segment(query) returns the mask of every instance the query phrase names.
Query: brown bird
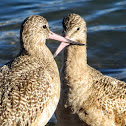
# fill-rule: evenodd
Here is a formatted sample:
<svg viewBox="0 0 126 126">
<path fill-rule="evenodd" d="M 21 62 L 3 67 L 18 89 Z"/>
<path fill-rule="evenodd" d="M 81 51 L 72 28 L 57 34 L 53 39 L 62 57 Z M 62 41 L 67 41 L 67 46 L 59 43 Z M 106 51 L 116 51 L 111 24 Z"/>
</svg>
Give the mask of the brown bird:
<svg viewBox="0 0 126 126">
<path fill-rule="evenodd" d="M 20 52 L 18 56 L 10 62 L 3 66 L 0 70 L 0 126 L 44 126 L 49 120 L 53 114 L 55 110 L 59 100 L 60 92 L 60 81 L 58 69 L 53 57 L 50 51 L 45 44 L 46 39 L 53 39 L 61 41 L 73 43 L 69 40 L 55 34 L 49 30 L 48 23 L 46 19 L 42 17 L 37 15 L 33 15 L 25 19 L 21 26 L 20 37 Z"/>
<path fill-rule="evenodd" d="M 61 78 L 61 95 L 59 103 L 57 109 L 55 113 L 57 119 L 60 126 L 84 126 L 88 125 L 93 126 L 126 126 L 126 83 L 108 76 L 103 75 L 102 73 L 91 67 L 87 64 L 87 59 L 86 46 L 68 45 L 64 51 L 63 64 L 63 65 L 60 76 Z M 63 24 L 63 28 L 66 38 L 82 43 L 86 45 L 86 39 L 87 37 L 86 32 L 87 28 L 86 27 L 86 23 L 83 18 L 76 14 L 69 14 L 68 16 L 64 18 L 62 24 Z M 59 49 L 62 50 L 62 46 L 63 44 L 62 43 L 54 55 L 58 55 Z"/>
</svg>

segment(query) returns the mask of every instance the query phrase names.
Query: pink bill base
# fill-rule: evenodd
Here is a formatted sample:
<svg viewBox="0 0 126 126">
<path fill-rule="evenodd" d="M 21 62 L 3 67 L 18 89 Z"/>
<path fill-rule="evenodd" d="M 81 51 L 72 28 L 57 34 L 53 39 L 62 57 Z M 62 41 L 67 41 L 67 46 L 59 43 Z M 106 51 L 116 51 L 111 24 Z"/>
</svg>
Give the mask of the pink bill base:
<svg viewBox="0 0 126 126">
<path fill-rule="evenodd" d="M 50 31 L 48 39 L 52 39 L 63 42 L 68 43 L 70 43 L 70 41 L 63 37 L 57 34 Z"/>
<path fill-rule="evenodd" d="M 51 39 L 56 40 L 61 42 L 61 43 L 57 49 L 54 55 L 55 58 L 67 45 L 71 44 L 78 45 L 82 46 L 86 44 L 79 43 L 71 40 L 66 36 L 66 37 L 59 36 L 61 35 L 56 34 L 51 31 L 50 31 L 48 39 Z"/>
<path fill-rule="evenodd" d="M 54 56 L 54 59 L 66 46 L 70 44 L 68 43 L 61 42 L 61 43 L 57 49 L 53 56 Z"/>
<path fill-rule="evenodd" d="M 48 39 L 53 39 L 61 42 L 61 43 L 57 49 L 54 55 L 55 58 L 63 49 L 64 48 L 68 45 L 69 45 L 70 41 L 67 39 L 59 35 L 54 33 L 51 31 L 50 31 Z"/>
</svg>

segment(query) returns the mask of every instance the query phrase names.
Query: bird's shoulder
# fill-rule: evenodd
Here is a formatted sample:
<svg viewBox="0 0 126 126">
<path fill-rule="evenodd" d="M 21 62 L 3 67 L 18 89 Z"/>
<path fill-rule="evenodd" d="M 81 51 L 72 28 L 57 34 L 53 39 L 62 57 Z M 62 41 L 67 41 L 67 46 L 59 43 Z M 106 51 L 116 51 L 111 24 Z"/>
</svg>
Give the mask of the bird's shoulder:
<svg viewBox="0 0 126 126">
<path fill-rule="evenodd" d="M 0 95 L 1 100 L 0 101 L 0 114 L 2 114 L 3 116 L 0 117 L 0 119 L 4 120 L 4 121 L 8 122 L 8 119 L 12 120 L 10 119 L 14 116 L 15 118 L 19 116 L 18 114 L 23 115 L 24 113 L 26 120 L 31 116 L 29 115 L 35 115 L 31 117 L 35 119 L 36 117 L 36 113 L 34 114 L 31 113 L 36 111 L 34 110 L 38 110 L 40 114 L 40 112 L 42 112 L 44 107 L 43 106 L 47 104 L 48 99 L 51 93 L 51 89 L 55 83 L 56 82 L 57 83 L 56 86 L 59 82 L 59 81 L 58 77 L 57 80 L 54 79 L 57 74 L 58 76 L 58 69 L 57 71 L 55 70 L 53 71 L 51 63 L 44 60 L 42 61 L 39 60 L 35 57 L 30 57 L 24 56 L 26 57 L 21 56 L 13 60 L 14 61 L 10 63 L 5 66 L 2 67 L 1 70 L 4 74 L 3 75 L 3 79 L 1 80 Z M 4 119 L 4 115 L 7 116 L 7 114 L 9 118 L 7 119 Z M 8 71 L 8 73 L 4 72 L 5 68 L 4 70 L 5 67 Z M 4 75 L 6 73 L 6 78 Z M 36 104 L 36 106 L 33 105 Z M 27 112 L 28 110 L 29 112 L 29 113 Z M 0 125 L 2 123 L 1 121 Z"/>
<path fill-rule="evenodd" d="M 93 79 L 92 90 L 92 97 L 94 97 L 100 106 L 103 106 L 101 107 L 105 109 L 103 110 L 110 111 L 114 111 L 115 109 L 116 113 L 118 110 L 118 113 L 122 113 L 126 111 L 126 83 L 123 81 L 118 80 L 112 77 L 101 74 L 96 74 L 98 75 L 94 75 L 92 81 Z"/>
</svg>

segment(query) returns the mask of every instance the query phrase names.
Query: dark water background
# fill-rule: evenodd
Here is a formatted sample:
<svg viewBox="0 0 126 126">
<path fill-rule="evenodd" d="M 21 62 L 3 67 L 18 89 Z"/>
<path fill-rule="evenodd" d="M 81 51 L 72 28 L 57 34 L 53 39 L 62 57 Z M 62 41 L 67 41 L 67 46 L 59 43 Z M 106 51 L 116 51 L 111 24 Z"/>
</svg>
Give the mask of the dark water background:
<svg viewBox="0 0 126 126">
<path fill-rule="evenodd" d="M 80 15 L 84 18 L 87 23 L 88 33 L 87 31 L 88 36 L 87 40 L 88 46 L 88 64 L 89 64 L 102 72 L 107 75 L 109 75 L 122 80 L 126 81 L 126 0 L 26 0 L 1 0 L 0 3 L 0 67 L 7 62 L 12 59 L 18 54 L 19 50 L 19 31 L 21 22 L 27 17 L 31 15 L 40 15 L 45 17 L 48 21 L 50 26 L 50 30 L 59 34 L 62 34 L 62 28 L 61 24 L 63 17 L 70 13 L 76 13 Z M 54 53 L 59 44 L 58 42 L 48 40 L 47 45 L 53 53 Z M 61 54 L 56 57 L 56 61 L 58 64 L 60 70 L 61 67 L 61 62 L 62 56 Z M 50 126 L 54 126 L 54 122 L 56 122 L 54 115 L 48 125 Z"/>
</svg>

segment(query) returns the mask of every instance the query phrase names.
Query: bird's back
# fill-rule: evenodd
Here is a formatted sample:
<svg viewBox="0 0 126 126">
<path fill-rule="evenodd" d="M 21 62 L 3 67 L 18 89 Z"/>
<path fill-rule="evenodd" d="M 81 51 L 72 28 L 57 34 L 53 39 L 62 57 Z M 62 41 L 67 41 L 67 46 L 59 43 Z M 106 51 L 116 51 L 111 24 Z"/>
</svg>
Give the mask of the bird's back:
<svg viewBox="0 0 126 126">
<path fill-rule="evenodd" d="M 48 120 L 46 119 L 51 118 L 51 117 L 55 109 L 58 102 L 59 94 L 59 83 L 58 72 L 57 67 L 54 61 L 50 62 L 46 60 L 41 61 L 37 58 L 36 57 L 24 56 L 20 56 L 13 61 L 9 69 L 6 65 L 1 68 L 0 83 L 1 81 L 0 92 L 1 92 L 0 96 L 1 100 L 0 107 L 0 125 L 4 125 L 8 126 L 11 125 L 18 126 L 18 125 L 22 126 L 27 125 L 31 125 L 34 121 L 34 125 L 42 124 L 46 124 Z M 42 121 L 41 120 L 40 122 L 41 118 L 43 118 Z M 46 111 L 46 113 L 43 112 Z"/>
</svg>

